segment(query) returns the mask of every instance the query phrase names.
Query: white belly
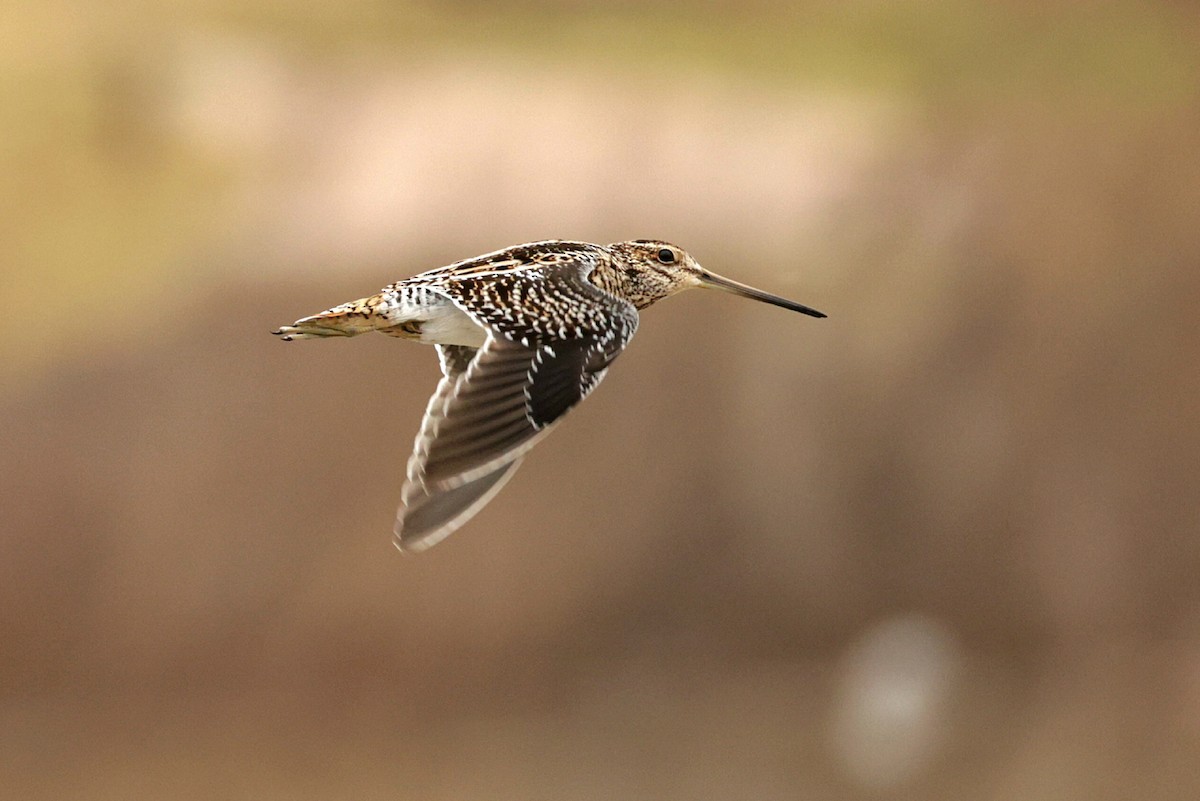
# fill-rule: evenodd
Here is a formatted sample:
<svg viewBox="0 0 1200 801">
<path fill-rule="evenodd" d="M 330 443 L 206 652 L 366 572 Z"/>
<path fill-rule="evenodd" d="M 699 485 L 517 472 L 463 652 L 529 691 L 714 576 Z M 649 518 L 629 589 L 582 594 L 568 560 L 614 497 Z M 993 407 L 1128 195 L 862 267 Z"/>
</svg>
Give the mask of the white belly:
<svg viewBox="0 0 1200 801">
<path fill-rule="evenodd" d="M 486 330 L 477 324 L 465 313 L 448 301 L 445 303 L 423 308 L 417 318 L 420 322 L 419 341 L 428 344 L 461 345 L 478 348 L 483 345 L 487 335 Z"/>
</svg>

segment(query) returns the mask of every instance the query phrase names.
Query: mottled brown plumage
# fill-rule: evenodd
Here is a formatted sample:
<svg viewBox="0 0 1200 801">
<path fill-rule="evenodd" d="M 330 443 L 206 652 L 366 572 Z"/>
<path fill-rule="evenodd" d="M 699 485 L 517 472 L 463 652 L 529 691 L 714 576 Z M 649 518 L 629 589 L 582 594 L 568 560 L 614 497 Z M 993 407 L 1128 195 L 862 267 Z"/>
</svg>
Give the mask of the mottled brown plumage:
<svg viewBox="0 0 1200 801">
<path fill-rule="evenodd" d="M 428 404 L 409 464 L 394 539 L 401 550 L 421 550 L 432 546 L 466 522 L 498 492 L 528 452 L 568 410 L 589 394 L 638 329 L 638 310 L 685 289 L 698 286 L 720 289 L 817 317 L 826 316 L 813 309 L 709 273 L 684 251 L 663 241 L 639 240 L 603 246 L 581 242 L 550 240 L 516 246 L 452 264 L 394 283 L 376 295 L 338 306 L 273 332 L 285 340 L 354 335 L 372 330 L 437 346 L 444 375 Z"/>
</svg>

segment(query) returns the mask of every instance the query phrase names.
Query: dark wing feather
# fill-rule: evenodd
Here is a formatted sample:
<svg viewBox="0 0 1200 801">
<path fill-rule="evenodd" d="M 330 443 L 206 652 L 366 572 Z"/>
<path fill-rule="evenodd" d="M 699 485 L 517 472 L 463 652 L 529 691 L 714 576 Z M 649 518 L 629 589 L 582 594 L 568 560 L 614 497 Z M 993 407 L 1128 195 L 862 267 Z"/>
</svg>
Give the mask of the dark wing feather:
<svg viewBox="0 0 1200 801">
<path fill-rule="evenodd" d="M 519 464 L 521 457 L 548 433 L 553 424 L 598 384 L 612 360 L 620 353 L 637 328 L 637 313 L 632 305 L 595 287 L 585 278 L 593 265 L 579 262 L 448 281 L 441 288 L 457 305 L 490 331 L 486 343 L 462 370 L 462 352 L 438 346 L 446 375 L 429 403 L 409 466 L 396 532 L 398 546 L 407 550 L 427 548 L 456 529 L 493 497 Z"/>
<path fill-rule="evenodd" d="M 405 506 L 397 522 L 394 542 L 404 551 L 422 551 L 439 542 L 466 522 L 499 492 L 520 465 L 521 459 L 517 459 L 485 475 L 453 488 L 430 493 L 417 489 L 411 497 L 406 494 Z"/>
<path fill-rule="evenodd" d="M 436 347 L 444 376 L 451 379 L 455 378 L 466 370 L 477 353 L 477 348 L 461 345 L 437 345 Z"/>
<path fill-rule="evenodd" d="M 402 504 L 395 526 L 395 541 L 398 547 L 407 551 L 425 550 L 446 537 L 468 520 L 500 490 L 520 465 L 519 457 L 477 477 L 452 488 L 428 488 L 424 481 L 413 478 L 419 475 L 428 456 L 428 446 L 436 437 L 458 379 L 462 378 L 478 352 L 476 348 L 454 345 L 437 345 L 444 376 L 430 400 L 417 441 L 416 449 L 409 462 L 407 480 L 402 491 Z"/>
<path fill-rule="evenodd" d="M 533 359 L 533 353 L 526 347 L 491 336 L 463 375 L 459 376 L 441 406 L 428 409 L 414 453 L 415 469 L 409 478 L 428 486 L 436 486 L 457 480 L 468 480 L 491 471 L 498 462 L 510 461 L 513 450 L 538 433 L 529 419 L 525 391 Z"/>
</svg>

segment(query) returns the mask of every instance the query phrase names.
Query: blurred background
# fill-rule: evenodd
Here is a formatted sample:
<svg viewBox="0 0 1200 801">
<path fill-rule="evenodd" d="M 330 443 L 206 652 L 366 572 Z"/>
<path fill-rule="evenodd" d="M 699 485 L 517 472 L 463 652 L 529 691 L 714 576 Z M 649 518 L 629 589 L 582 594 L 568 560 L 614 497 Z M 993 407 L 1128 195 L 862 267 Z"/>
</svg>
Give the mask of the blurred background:
<svg viewBox="0 0 1200 801">
<path fill-rule="evenodd" d="M 209 0 L 82 2 L 47 0 L 0 8 L 0 304 L 0 786 L 10 798 L 817 799 L 1192 799 L 1200 795 L 1200 176 L 1200 12 L 1184 2 L 666 2 L 658 3 Z M 404 464 L 438 370 L 433 351 L 384 337 L 281 345 L 269 330 L 417 272 L 503 246 L 546 237 L 606 242 L 643 237 L 676 241 L 711 269 L 828 311 L 822 322 L 715 293 L 693 292 L 644 312 L 640 333 L 604 383 L 471 524 L 428 553 L 403 557 L 389 542 Z"/>
</svg>

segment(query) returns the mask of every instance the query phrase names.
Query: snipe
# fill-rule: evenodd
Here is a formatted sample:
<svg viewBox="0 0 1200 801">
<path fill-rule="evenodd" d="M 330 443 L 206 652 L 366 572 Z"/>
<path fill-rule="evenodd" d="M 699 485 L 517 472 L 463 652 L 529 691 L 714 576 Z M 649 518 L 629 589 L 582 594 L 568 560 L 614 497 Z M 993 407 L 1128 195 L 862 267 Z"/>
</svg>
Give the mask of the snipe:
<svg viewBox="0 0 1200 801">
<path fill-rule="evenodd" d="M 374 331 L 437 346 L 444 375 L 429 402 L 408 466 L 395 528 L 395 544 L 404 551 L 423 551 L 456 530 L 490 501 L 515 471 L 524 456 L 568 410 L 589 394 L 631 339 L 639 323 L 638 311 L 687 288 L 700 287 L 719 289 L 816 317 L 826 317 L 822 312 L 708 272 L 683 250 L 663 241 L 637 240 L 604 246 L 581 242 L 550 240 L 515 246 L 419 274 L 386 287 L 379 293 L 299 320 L 274 332 L 285 340 L 354 335 Z"/>
</svg>

